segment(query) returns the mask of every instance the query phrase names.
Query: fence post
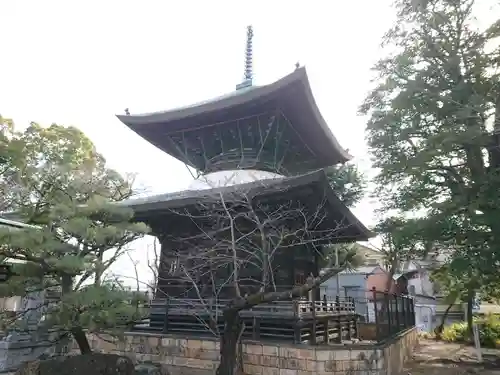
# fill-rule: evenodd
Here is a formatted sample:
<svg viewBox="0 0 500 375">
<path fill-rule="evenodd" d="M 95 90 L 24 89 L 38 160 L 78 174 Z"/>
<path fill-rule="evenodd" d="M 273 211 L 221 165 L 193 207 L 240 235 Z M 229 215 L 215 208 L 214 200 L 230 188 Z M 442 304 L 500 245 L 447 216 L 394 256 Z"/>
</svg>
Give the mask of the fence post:
<svg viewBox="0 0 500 375">
<path fill-rule="evenodd" d="M 390 295 L 387 289 L 384 293 L 384 299 L 386 308 L 387 320 L 387 324 L 388 334 L 390 335 L 392 332 L 391 311 L 391 306 Z"/>
<path fill-rule="evenodd" d="M 405 312 L 406 316 L 405 323 L 407 329 L 411 324 L 411 317 L 410 304 L 410 300 L 409 296 L 406 296 L 405 299 L 405 306 L 406 311 Z"/>
<path fill-rule="evenodd" d="M 164 325 L 163 329 L 163 333 L 167 333 L 168 331 L 168 319 L 169 302 L 169 298 L 167 295 L 165 307 Z"/>
<path fill-rule="evenodd" d="M 401 296 L 402 306 L 402 322 L 403 328 L 407 328 L 407 319 L 406 302 L 407 297 L 403 295 Z"/>
<path fill-rule="evenodd" d="M 400 298 L 399 297 L 397 294 L 394 294 L 395 308 L 395 317 L 397 330 L 399 333 L 400 327 L 400 322 L 399 309 L 398 307 Z"/>
<path fill-rule="evenodd" d="M 341 309 L 340 308 L 340 298 L 337 294 L 335 301 L 336 305 L 336 309 L 337 313 L 339 313 Z"/>
<path fill-rule="evenodd" d="M 311 333 L 310 342 L 312 345 L 316 345 L 317 341 L 316 333 L 317 329 L 317 324 L 316 307 L 315 302 L 310 302 L 312 305 L 312 322 Z"/>
<path fill-rule="evenodd" d="M 294 339 L 294 343 L 297 344 L 301 343 L 302 334 L 300 314 L 300 302 L 297 300 L 293 300 L 292 303 L 293 303 L 294 317 L 294 327 L 293 331 Z"/>
<path fill-rule="evenodd" d="M 410 303 L 411 309 L 411 325 L 412 327 L 415 326 L 416 321 L 415 320 L 415 309 L 414 298 L 411 298 Z"/>
<path fill-rule="evenodd" d="M 377 302 L 377 292 L 375 287 L 372 288 L 373 299 L 374 311 L 374 315 L 376 330 L 376 339 L 379 340 L 380 336 L 380 330 L 378 313 Z"/>
</svg>

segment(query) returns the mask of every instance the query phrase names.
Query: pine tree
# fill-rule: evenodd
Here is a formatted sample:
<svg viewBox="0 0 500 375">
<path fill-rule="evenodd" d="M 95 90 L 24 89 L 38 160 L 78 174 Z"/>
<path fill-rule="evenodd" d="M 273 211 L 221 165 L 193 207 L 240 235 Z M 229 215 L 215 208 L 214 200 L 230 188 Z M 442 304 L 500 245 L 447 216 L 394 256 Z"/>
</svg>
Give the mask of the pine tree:
<svg viewBox="0 0 500 375">
<path fill-rule="evenodd" d="M 7 330 L 32 330 L 55 333 L 58 339 L 72 335 L 78 344 L 82 353 L 91 352 L 84 330 L 95 332 L 114 329 L 118 331 L 142 316 L 140 302 L 144 297 L 139 294 L 132 295 L 117 284 L 103 279 L 104 272 L 125 251 L 128 244 L 149 231 L 144 224 L 131 222 L 133 212 L 117 203 L 132 194 L 132 184 L 115 171 L 106 167 L 105 159 L 96 152 L 92 142 L 76 128 L 53 125 L 47 128 L 32 123 L 23 133 L 12 132 L 10 136 L 4 139 L 10 154 L 3 164 L 9 173 L 1 177 L 0 184 L 10 187 L 3 206 L 30 226 L 16 230 L 5 228 L 0 229 L 0 257 L 4 262 L 13 263 L 13 276 L 0 287 L 3 296 L 20 296 L 29 298 L 34 294 L 44 295 L 46 299 L 42 305 L 37 307 L 39 319 L 43 313 L 43 321 L 30 322 L 29 319 L 3 318 L 2 323 Z M 32 315 L 33 311 L 23 313 Z"/>
</svg>

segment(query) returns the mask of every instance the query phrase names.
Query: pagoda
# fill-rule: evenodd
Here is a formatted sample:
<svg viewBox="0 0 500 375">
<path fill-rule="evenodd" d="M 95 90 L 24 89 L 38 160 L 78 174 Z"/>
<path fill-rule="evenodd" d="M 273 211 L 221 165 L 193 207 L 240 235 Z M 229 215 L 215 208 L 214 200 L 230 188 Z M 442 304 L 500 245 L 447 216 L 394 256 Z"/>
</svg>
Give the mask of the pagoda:
<svg viewBox="0 0 500 375">
<path fill-rule="evenodd" d="M 350 159 L 348 152 L 342 148 L 321 115 L 313 97 L 305 68 L 297 66 L 292 73 L 271 84 L 260 86 L 253 85 L 252 68 L 252 28 L 248 32 L 244 81 L 233 92 L 211 100 L 163 112 L 135 115 L 128 113 L 117 116 L 125 125 L 149 142 L 196 171 L 197 177 L 188 189 L 179 192 L 129 200 L 123 203 L 133 209 L 137 220 L 148 224 L 161 243 L 161 255 L 155 300 L 151 314 L 150 324 L 168 331 L 189 331 L 196 322 L 187 318 L 183 320 L 178 316 L 193 314 L 187 310 L 174 309 L 176 301 L 183 299 L 210 298 L 213 288 L 208 286 L 217 281 L 200 278 L 196 290 L 180 281 L 175 269 L 180 253 L 196 250 L 193 254 L 205 245 L 200 239 L 199 233 L 215 232 L 215 219 L 209 223 L 206 219 L 220 214 L 223 203 L 236 202 L 244 194 L 251 210 L 268 217 L 271 212 L 288 207 L 296 213 L 300 207 L 300 217 L 282 221 L 278 226 L 306 234 L 307 241 L 290 242 L 274 255 L 273 286 L 274 290 L 286 290 L 302 282 L 309 275 L 317 276 L 321 265 L 322 245 L 366 240 L 372 235 L 340 200 L 332 189 L 324 172 L 324 168 L 344 163 Z M 216 300 L 234 297 L 232 288 L 225 288 L 216 296 Z M 230 265 L 219 269 L 221 284 L 230 276 Z M 319 288 L 303 298 L 308 301 L 320 301 Z M 248 279 L 259 278 L 260 271 L 256 269 L 248 273 Z M 251 294 L 253 285 L 251 280 L 241 287 Z M 246 233 L 252 230 L 247 224 Z M 165 308 L 169 311 L 165 319 Z M 187 323 L 181 327 L 181 321 Z"/>
</svg>

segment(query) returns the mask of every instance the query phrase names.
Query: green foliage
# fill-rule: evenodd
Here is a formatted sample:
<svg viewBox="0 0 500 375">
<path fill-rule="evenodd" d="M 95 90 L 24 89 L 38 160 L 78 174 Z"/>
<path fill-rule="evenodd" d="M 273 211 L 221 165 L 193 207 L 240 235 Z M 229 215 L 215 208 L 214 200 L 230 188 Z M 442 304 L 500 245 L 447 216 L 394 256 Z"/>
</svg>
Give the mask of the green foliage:
<svg viewBox="0 0 500 375">
<path fill-rule="evenodd" d="M 479 318 L 475 318 L 474 321 L 478 326 L 481 346 L 489 348 L 495 348 L 500 347 L 500 317 L 492 314 L 487 316 Z M 445 327 L 441 337 L 443 341 L 454 342 L 471 342 L 471 338 L 469 334 L 468 326 L 466 322 L 457 322 Z"/>
<path fill-rule="evenodd" d="M 425 248 L 418 246 L 422 243 L 417 240 L 417 235 L 419 228 L 419 224 L 418 220 L 404 219 L 400 217 L 387 217 L 375 226 L 374 231 L 378 234 L 381 241 L 381 246 L 380 251 L 383 255 L 386 266 L 392 276 L 400 269 L 402 262 L 413 259 L 422 257 L 425 253 Z"/>
<path fill-rule="evenodd" d="M 338 265 L 342 265 L 347 269 L 353 269 L 357 267 L 361 266 L 365 263 L 365 259 L 363 254 L 358 250 L 357 244 L 337 244 L 333 245 L 325 246 L 323 256 L 320 261 L 321 262 L 320 267 L 325 268 L 332 267 L 336 265 L 338 260 Z"/>
<path fill-rule="evenodd" d="M 4 141 L 11 152 L 4 165 L 8 173 L 0 178 L 0 186 L 9 187 L 4 203 L 6 209 L 15 211 L 20 218 L 32 225 L 22 229 L 0 228 L 0 261 L 16 262 L 13 267 L 16 275 L 7 282 L 0 285 L 0 295 L 5 296 L 26 296 L 35 291 L 59 296 L 41 307 L 45 317 L 39 328 L 44 330 L 56 328 L 62 332 L 86 329 L 93 331 L 119 327 L 140 317 L 142 312 L 137 306 L 139 296 L 132 297 L 117 284 L 103 283 L 102 278 L 104 273 L 118 257 L 126 251 L 129 244 L 149 231 L 144 224 L 131 222 L 133 211 L 115 202 L 132 195 L 131 182 L 106 166 L 104 158 L 96 152 L 92 143 L 84 134 L 75 128 L 55 125 L 45 128 L 33 123 L 23 133 L 12 132 Z M 1 323 L 8 329 L 18 327 L 20 321 L 4 318 Z"/>
<path fill-rule="evenodd" d="M 353 206 L 363 198 L 366 187 L 366 181 L 364 176 L 355 165 L 347 163 L 341 165 L 331 166 L 325 170 L 330 185 L 344 204 L 349 207 Z"/>
<path fill-rule="evenodd" d="M 374 166 L 379 172 L 375 179 L 378 196 L 382 198 L 385 210 L 395 210 L 404 214 L 418 212 L 421 216 L 418 241 L 432 245 L 439 251 L 446 249 L 451 256 L 446 272 L 455 280 L 462 279 L 469 298 L 474 290 L 498 284 L 498 265 L 500 261 L 500 222 L 498 218 L 500 210 L 500 154 L 499 140 L 492 130 L 500 127 L 500 76 L 497 71 L 500 52 L 496 39 L 500 34 L 500 21 L 481 29 L 475 19 L 477 7 L 473 0 L 460 1 L 436 0 L 417 2 L 410 0 L 397 0 L 395 4 L 398 15 L 396 25 L 385 35 L 384 44 L 394 46 L 394 52 L 377 63 L 375 70 L 378 75 L 377 85 L 361 106 L 361 113 L 368 115 L 367 136 Z"/>
<path fill-rule="evenodd" d="M 431 272 L 430 276 L 431 280 L 440 292 L 445 295 L 445 303 L 449 305 L 461 299 L 462 296 L 465 296 L 467 290 L 466 286 L 467 282 L 467 278 L 462 276 L 457 276 L 455 272 L 450 272 L 450 264 L 445 264 L 438 267 Z"/>
<path fill-rule="evenodd" d="M 48 319 L 46 324 L 50 327 L 56 326 L 63 330 L 69 331 L 75 326 L 85 327 L 90 332 L 102 332 L 102 330 L 119 332 L 126 326 L 141 319 L 145 318 L 146 312 L 143 307 L 146 301 L 144 293 L 135 293 L 131 294 L 129 291 L 117 288 L 112 284 L 104 283 L 101 285 L 90 285 L 83 287 L 76 293 L 72 293 L 62 296 L 61 302 L 49 307 L 47 314 Z"/>
<path fill-rule="evenodd" d="M 96 151 L 92 142 L 79 130 L 73 127 L 66 127 L 54 124 L 48 127 L 43 127 L 33 122 L 24 132 L 15 132 L 13 123 L 9 122 L 9 135 L 5 150 L 9 154 L 9 158 L 3 166 L 6 171 L 0 178 L 4 203 L 3 211 L 17 211 L 25 222 L 33 224 L 46 224 L 47 214 L 56 203 L 69 201 L 73 204 L 83 204 L 98 196 L 114 201 L 128 198 L 132 193 L 130 178 L 125 178 L 115 171 L 106 167 L 105 159 Z"/>
<path fill-rule="evenodd" d="M 461 342 L 465 341 L 466 335 L 467 337 L 468 327 L 466 322 L 457 322 L 459 323 L 454 323 L 446 327 L 445 328 L 441 336 L 444 341 L 453 342 Z"/>
</svg>

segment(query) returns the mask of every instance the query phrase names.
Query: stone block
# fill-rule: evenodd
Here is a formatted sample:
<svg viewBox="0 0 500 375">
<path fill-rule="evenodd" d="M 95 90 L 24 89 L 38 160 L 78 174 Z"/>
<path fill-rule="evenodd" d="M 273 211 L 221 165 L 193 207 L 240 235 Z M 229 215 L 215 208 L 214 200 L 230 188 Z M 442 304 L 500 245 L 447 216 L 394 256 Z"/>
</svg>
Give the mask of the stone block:
<svg viewBox="0 0 500 375">
<path fill-rule="evenodd" d="M 215 361 L 219 361 L 220 359 L 220 352 L 215 350 L 203 350 L 199 352 L 199 358 L 202 359 L 210 360 Z"/>
<path fill-rule="evenodd" d="M 279 357 L 275 356 L 265 355 L 261 356 L 259 356 L 260 360 L 260 364 L 263 366 L 270 367 L 274 367 L 278 368 L 279 366 Z"/>
<path fill-rule="evenodd" d="M 173 356 L 162 356 L 159 362 L 160 363 L 171 365 L 173 364 L 174 358 L 177 358 Z"/>
<path fill-rule="evenodd" d="M 289 347 L 284 346 L 279 348 L 279 356 L 285 358 L 300 358 L 300 349 Z"/>
<path fill-rule="evenodd" d="M 333 358 L 331 359 L 343 361 L 349 360 L 351 359 L 351 355 L 350 350 L 337 350 L 333 351 Z"/>
<path fill-rule="evenodd" d="M 197 359 L 189 358 L 187 363 L 187 367 L 194 368 L 204 369 L 208 370 L 212 370 L 216 368 L 214 361 L 208 360 Z"/>
<path fill-rule="evenodd" d="M 160 343 L 162 347 L 174 346 L 177 345 L 176 339 L 175 338 L 171 338 L 163 337 L 165 338 L 161 338 Z"/>
<path fill-rule="evenodd" d="M 146 341 L 146 337 L 145 337 L 141 335 L 131 335 L 132 339 L 131 342 L 135 344 L 142 344 Z"/>
<path fill-rule="evenodd" d="M 188 340 L 186 339 L 176 339 L 174 343 L 175 346 L 186 347 L 188 346 Z"/>
<path fill-rule="evenodd" d="M 306 370 L 306 360 L 302 360 L 297 358 L 280 358 L 280 368 L 290 369 L 301 370 Z"/>
<path fill-rule="evenodd" d="M 315 372 L 318 371 L 318 362 L 315 360 L 306 360 L 306 370 L 311 372 Z"/>
<path fill-rule="evenodd" d="M 308 360 L 313 360 L 316 358 L 315 355 L 315 348 L 308 348 L 306 349 L 300 349 L 299 352 L 298 358 Z"/>
<path fill-rule="evenodd" d="M 277 346 L 263 345 L 262 348 L 263 354 L 269 356 L 279 356 L 279 349 Z"/>
<path fill-rule="evenodd" d="M 334 372 L 343 371 L 342 361 L 329 360 L 327 361 L 321 362 L 319 365 L 321 371 L 330 372 Z"/>
<path fill-rule="evenodd" d="M 173 362 L 171 363 L 175 366 L 187 367 L 188 365 L 189 358 L 183 357 L 173 357 Z"/>
<path fill-rule="evenodd" d="M 248 344 L 247 343 L 246 348 L 243 349 L 244 353 L 252 354 L 257 355 L 262 355 L 263 353 L 263 347 L 262 345 L 254 344 Z"/>
<path fill-rule="evenodd" d="M 182 356 L 189 358 L 199 358 L 202 351 L 202 349 L 188 346 L 181 351 Z"/>
<path fill-rule="evenodd" d="M 334 356 L 337 351 L 331 350 L 321 349 L 317 349 L 316 352 L 316 360 L 319 361 L 333 360 L 334 358 Z"/>
<path fill-rule="evenodd" d="M 169 346 L 167 347 L 162 347 L 160 350 L 160 355 L 165 356 L 181 356 L 182 354 L 182 348 L 175 346 Z"/>
<path fill-rule="evenodd" d="M 246 375 L 262 375 L 263 371 L 263 367 L 262 366 L 247 364 L 243 364 L 243 370 Z"/>
<path fill-rule="evenodd" d="M 262 375 L 280 375 L 279 372 L 280 371 L 279 368 L 275 367 L 264 367 L 263 365 L 262 370 Z"/>
<path fill-rule="evenodd" d="M 201 349 L 202 347 L 202 340 L 196 340 L 188 339 L 187 341 L 187 345 L 189 348 L 196 349 Z"/>
<path fill-rule="evenodd" d="M 243 356 L 243 363 L 254 365 L 261 365 L 261 356 L 254 354 L 243 353 L 242 358 Z"/>
<path fill-rule="evenodd" d="M 298 371 L 297 370 L 289 369 L 280 369 L 280 375 L 298 375 Z"/>
<path fill-rule="evenodd" d="M 203 340 L 202 343 L 201 348 L 205 350 L 216 350 L 216 341 L 214 340 Z"/>
</svg>

